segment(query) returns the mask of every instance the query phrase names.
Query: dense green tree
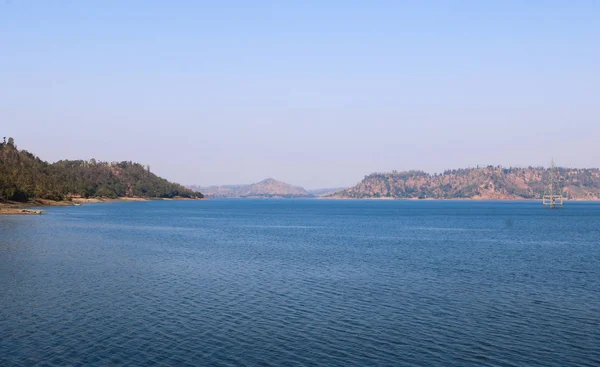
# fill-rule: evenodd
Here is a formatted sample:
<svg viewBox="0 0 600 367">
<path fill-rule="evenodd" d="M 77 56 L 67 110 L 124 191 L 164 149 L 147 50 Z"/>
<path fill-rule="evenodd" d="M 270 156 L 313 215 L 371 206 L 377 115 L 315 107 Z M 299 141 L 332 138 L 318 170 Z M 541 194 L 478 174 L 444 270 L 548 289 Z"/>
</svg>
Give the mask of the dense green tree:
<svg viewBox="0 0 600 367">
<path fill-rule="evenodd" d="M 199 198 L 203 197 L 201 193 L 190 190 L 178 184 L 170 182 L 151 173 L 147 167 L 130 161 L 117 163 L 98 162 L 92 158 L 89 162 L 81 160 L 71 161 L 65 160 L 50 164 L 41 160 L 27 151 L 17 149 L 13 139 L 9 138 L 7 143 L 0 143 L 0 200 L 26 201 L 31 199 L 40 198 L 58 200 L 73 196 L 114 198 L 119 197 L 152 197 L 171 198 L 177 196 L 192 198 Z"/>
</svg>

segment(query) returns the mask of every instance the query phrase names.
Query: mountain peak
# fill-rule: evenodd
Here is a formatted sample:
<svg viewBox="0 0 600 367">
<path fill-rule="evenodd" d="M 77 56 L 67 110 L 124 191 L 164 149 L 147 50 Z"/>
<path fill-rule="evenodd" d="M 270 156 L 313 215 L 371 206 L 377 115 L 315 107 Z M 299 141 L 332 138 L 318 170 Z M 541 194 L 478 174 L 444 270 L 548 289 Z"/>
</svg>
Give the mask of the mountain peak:
<svg viewBox="0 0 600 367">
<path fill-rule="evenodd" d="M 227 186 L 215 186 L 202 188 L 203 192 L 208 196 L 217 197 L 310 197 L 311 195 L 304 188 L 293 186 L 287 183 L 271 178 L 266 178 L 266 179 L 249 185 Z"/>
<path fill-rule="evenodd" d="M 257 183 L 258 184 L 272 184 L 277 183 L 286 184 L 273 178 L 267 178 Z"/>
</svg>

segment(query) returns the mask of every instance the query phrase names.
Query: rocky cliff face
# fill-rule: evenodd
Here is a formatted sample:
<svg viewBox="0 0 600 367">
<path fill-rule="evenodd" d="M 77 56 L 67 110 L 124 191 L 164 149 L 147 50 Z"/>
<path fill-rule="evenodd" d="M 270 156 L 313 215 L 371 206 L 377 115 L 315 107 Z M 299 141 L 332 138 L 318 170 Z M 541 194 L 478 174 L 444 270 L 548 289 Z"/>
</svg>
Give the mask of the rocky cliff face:
<svg viewBox="0 0 600 367">
<path fill-rule="evenodd" d="M 248 185 L 211 186 L 201 188 L 203 193 L 208 197 L 218 197 L 222 198 L 237 197 L 307 197 L 311 196 L 305 189 L 298 187 L 270 178 L 260 181 L 260 182 Z"/>
<path fill-rule="evenodd" d="M 371 174 L 354 187 L 334 193 L 331 197 L 348 198 L 361 198 L 454 199 L 466 198 L 475 199 L 540 199 L 549 183 L 550 170 L 541 167 L 517 168 L 490 167 L 453 170 L 433 175 L 420 171 L 381 173 Z M 558 168 L 556 172 L 558 178 L 558 182 L 564 196 L 569 199 L 588 200 L 600 200 L 600 169 L 574 169 Z"/>
</svg>

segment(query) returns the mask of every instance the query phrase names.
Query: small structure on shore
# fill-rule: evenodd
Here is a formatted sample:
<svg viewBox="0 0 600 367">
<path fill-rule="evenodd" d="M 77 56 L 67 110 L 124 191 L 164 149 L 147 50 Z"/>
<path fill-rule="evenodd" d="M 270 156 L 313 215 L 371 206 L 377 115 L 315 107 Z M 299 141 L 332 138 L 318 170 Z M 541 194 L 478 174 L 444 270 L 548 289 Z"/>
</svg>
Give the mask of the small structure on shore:
<svg viewBox="0 0 600 367">
<path fill-rule="evenodd" d="M 558 208 L 562 208 L 564 199 L 562 195 L 562 191 L 559 186 L 556 174 L 556 169 L 554 161 L 552 159 L 551 164 L 549 181 L 548 186 L 542 197 L 542 203 L 544 207 L 552 209 Z"/>
</svg>

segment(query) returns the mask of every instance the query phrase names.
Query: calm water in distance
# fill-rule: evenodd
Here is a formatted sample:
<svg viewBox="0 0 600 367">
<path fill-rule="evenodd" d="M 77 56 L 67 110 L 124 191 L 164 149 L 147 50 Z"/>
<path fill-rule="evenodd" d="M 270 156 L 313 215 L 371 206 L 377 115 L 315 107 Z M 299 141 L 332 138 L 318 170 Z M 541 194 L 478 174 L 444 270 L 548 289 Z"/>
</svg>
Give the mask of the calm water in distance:
<svg viewBox="0 0 600 367">
<path fill-rule="evenodd" d="M 14 366 L 390 366 L 600 366 L 600 203 L 568 202 L 563 210 L 545 210 L 536 202 L 256 200 L 211 200 L 120 203 L 48 208 L 44 216 L 0 216 L 0 366 Z"/>
</svg>

